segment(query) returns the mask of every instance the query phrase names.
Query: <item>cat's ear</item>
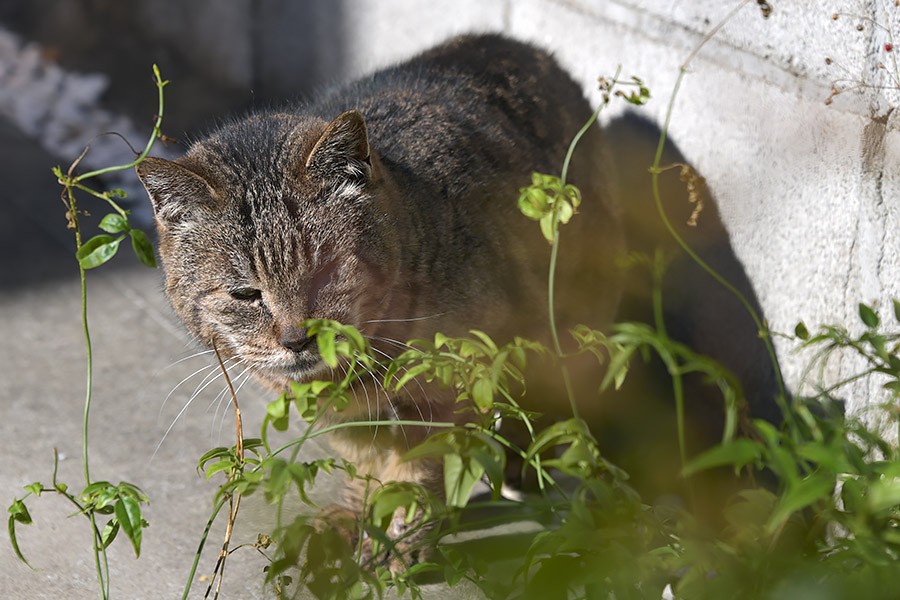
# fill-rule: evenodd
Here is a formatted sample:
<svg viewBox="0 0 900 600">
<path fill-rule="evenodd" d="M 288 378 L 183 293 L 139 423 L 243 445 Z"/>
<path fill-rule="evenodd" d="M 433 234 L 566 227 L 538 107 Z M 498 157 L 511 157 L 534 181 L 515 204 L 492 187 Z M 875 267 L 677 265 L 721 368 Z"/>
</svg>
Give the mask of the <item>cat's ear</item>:
<svg viewBox="0 0 900 600">
<path fill-rule="evenodd" d="M 348 180 L 363 182 L 367 181 L 371 172 L 371 162 L 366 125 L 362 114 L 356 110 L 350 110 L 342 114 L 329 124 L 311 151 L 306 161 L 306 172 L 311 176 L 329 180 L 343 181 Z"/>
<path fill-rule="evenodd" d="M 162 223 L 173 223 L 181 221 L 200 210 L 213 208 L 218 202 L 216 193 L 207 181 L 201 176 L 178 163 L 158 158 L 147 157 L 136 166 L 136 171 L 151 200 L 157 220 Z"/>
</svg>

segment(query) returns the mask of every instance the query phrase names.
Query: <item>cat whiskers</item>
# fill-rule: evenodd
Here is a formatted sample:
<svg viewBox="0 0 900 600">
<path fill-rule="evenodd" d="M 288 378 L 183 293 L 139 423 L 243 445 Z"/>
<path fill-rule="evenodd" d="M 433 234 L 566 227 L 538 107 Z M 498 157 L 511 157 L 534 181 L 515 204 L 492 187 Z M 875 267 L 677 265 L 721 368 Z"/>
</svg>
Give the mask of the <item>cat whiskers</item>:
<svg viewBox="0 0 900 600">
<path fill-rule="evenodd" d="M 373 372 L 369 371 L 369 374 L 373 381 L 375 394 L 376 412 L 376 420 L 380 421 L 381 410 L 380 406 L 379 389 L 379 383 Z M 376 424 L 373 431 L 372 440 L 370 448 L 374 447 L 378 432 L 379 426 Z M 385 390 L 386 401 L 390 402 L 389 395 L 386 389 Z M 370 421 L 372 418 L 370 413 L 370 415 Z"/>
<path fill-rule="evenodd" d="M 366 399 L 367 413 L 370 420 L 371 418 L 371 408 L 368 393 L 363 385 L 363 390 Z M 349 378 L 349 373 L 347 367 L 342 362 L 338 362 L 338 365 L 343 373 L 345 379 Z M 356 391 L 355 387 L 351 386 L 350 390 L 358 408 L 362 408 L 361 407 Z M 334 369 L 331 367 L 332 376 L 332 380 L 334 380 Z"/>
<path fill-rule="evenodd" d="M 157 423 L 161 420 L 162 412 L 165 407 L 168 400 L 177 390 L 184 383 L 198 374 L 211 368 L 216 365 L 210 364 L 211 365 L 206 365 L 195 371 L 183 379 L 171 389 L 163 401 L 159 409 Z M 168 365 L 159 371 L 160 373 L 177 365 L 188 360 L 212 353 L 212 350 L 203 350 L 182 358 Z"/>
<path fill-rule="evenodd" d="M 362 379 L 363 375 L 357 377 L 358 385 L 351 385 L 349 388 L 358 407 L 361 408 L 357 392 L 357 387 L 361 387 L 366 400 L 367 416 L 369 421 L 373 421 L 373 416 L 371 404 L 371 400 L 366 383 Z M 373 378 L 375 399 L 375 411 L 374 420 L 380 420 L 380 415 L 379 382 L 372 372 L 366 372 Z M 342 360 L 338 364 L 344 375 L 344 379 L 350 379 L 350 372 Z M 379 426 L 375 425 L 373 434 L 372 445 L 374 445 Z"/>
<path fill-rule="evenodd" d="M 370 336 L 364 334 L 366 338 L 372 341 L 379 341 L 393 345 L 402 350 L 416 350 L 416 348 L 407 343 L 402 342 L 389 338 L 377 336 Z M 433 408 L 429 397 L 424 387 L 418 379 L 414 379 L 420 390 L 424 399 L 428 405 L 430 413 L 429 416 L 429 423 L 433 418 Z M 389 354 L 378 348 L 372 346 L 372 350 L 386 357 L 389 361 L 394 359 Z M 400 368 L 405 372 L 409 372 L 407 367 Z M 385 366 L 385 375 L 387 370 Z M 422 416 L 423 421 L 426 419 Z"/>
<path fill-rule="evenodd" d="M 209 406 L 207 412 L 215 401 L 220 405 L 225 398 L 229 399 L 225 404 L 220 422 L 219 430 L 217 435 L 221 438 L 221 432 L 226 418 L 228 414 L 228 408 L 233 405 L 234 399 L 230 394 L 231 388 L 226 384 L 223 389 Z M 256 371 L 253 365 L 246 368 L 232 380 L 234 387 L 234 394 L 237 395 L 245 384 L 250 380 Z M 212 425 L 215 421 L 215 417 L 211 425 L 210 435 L 212 438 Z M 217 406 L 214 415 L 218 415 L 219 406 Z"/>
<path fill-rule="evenodd" d="M 381 319 L 369 320 L 361 322 L 360 325 L 364 325 L 376 323 L 412 322 L 422 321 L 439 317 L 446 315 L 447 311 L 425 316 L 408 318 L 394 319 Z"/>
<path fill-rule="evenodd" d="M 193 401 L 204 390 L 223 374 L 217 364 L 207 366 L 199 369 L 183 380 L 170 392 L 169 397 L 183 383 L 192 377 L 215 366 L 218 369 L 206 374 L 168 427 L 151 455 L 150 460 L 154 458 L 174 426 L 186 411 Z M 244 358 L 232 357 L 223 361 L 223 365 L 234 360 L 232 364 L 226 366 L 224 370 L 228 371 L 238 366 L 246 361 Z"/>
<path fill-rule="evenodd" d="M 392 415 L 395 420 L 400 420 L 399 414 L 391 399 L 391 394 L 377 376 L 375 372 L 357 367 L 353 374 L 356 378 L 354 384 L 349 387 L 358 407 L 361 408 L 356 389 L 361 388 L 366 400 L 367 416 L 369 421 L 378 421 L 382 420 L 380 400 L 380 392 L 383 391 Z M 372 413 L 372 399 L 368 390 L 369 386 L 365 375 L 371 377 L 375 403 L 375 414 Z M 352 376 L 343 360 L 338 363 L 346 380 Z M 371 445 L 374 446 L 380 425 L 376 424 L 373 430 Z M 399 423 L 400 430 L 408 445 L 409 441 L 405 428 Z M 381 354 L 390 360 L 390 355 L 376 348 L 371 349 Z M 378 367 L 387 372 L 387 367 L 379 364 Z"/>
<path fill-rule="evenodd" d="M 174 367 L 179 364 L 186 361 L 208 354 L 212 354 L 214 350 L 204 349 L 206 350 L 201 350 L 183 357 L 179 359 L 160 369 L 160 373 Z"/>
<path fill-rule="evenodd" d="M 413 380 L 419 388 L 422 397 L 429 409 L 429 417 L 426 419 L 416 399 L 410 391 L 404 386 L 404 390 L 409 397 L 412 404 L 416 409 L 423 423 L 431 423 L 433 420 L 433 407 L 431 401 L 425 388 L 417 378 L 413 378 Z M 391 343 L 403 349 L 414 349 L 410 345 L 392 339 L 373 336 L 364 336 L 373 341 L 381 341 Z M 381 349 L 371 346 L 372 351 L 384 356 L 390 362 L 393 358 L 391 355 Z M 387 382 L 382 383 L 376 380 L 376 384 L 384 390 L 389 403 L 391 403 L 390 394 L 386 386 Z M 389 368 L 385 365 L 379 365 L 386 377 Z M 430 425 L 426 430 L 426 435 L 432 431 Z M 401 371 L 408 372 L 407 367 L 401 367 Z M 392 411 L 397 415 L 392 403 L 391 404 Z M 396 375 L 392 379 L 397 380 Z"/>
<path fill-rule="evenodd" d="M 372 340 L 379 341 L 393 345 L 402 350 L 411 350 L 418 351 L 418 349 L 408 343 L 393 339 L 379 336 L 365 336 Z M 433 421 L 433 407 L 430 399 L 424 387 L 418 379 L 413 379 L 418 386 L 429 408 L 429 422 Z M 372 348 L 380 352 L 390 359 L 387 353 L 375 348 Z M 408 368 L 403 367 L 403 372 L 408 372 Z M 430 432 L 430 427 L 427 431 Z"/>
</svg>

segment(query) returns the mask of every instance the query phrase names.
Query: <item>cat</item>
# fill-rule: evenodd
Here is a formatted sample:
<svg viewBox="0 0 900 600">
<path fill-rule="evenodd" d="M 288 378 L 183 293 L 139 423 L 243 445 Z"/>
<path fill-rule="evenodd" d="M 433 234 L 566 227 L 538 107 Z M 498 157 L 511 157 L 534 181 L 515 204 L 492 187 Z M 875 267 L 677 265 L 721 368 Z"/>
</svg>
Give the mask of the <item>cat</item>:
<svg viewBox="0 0 900 600">
<path fill-rule="evenodd" d="M 570 141 L 592 112 L 580 86 L 542 49 L 496 34 L 458 36 L 409 60 L 285 110 L 262 111 L 224 125 L 175 161 L 147 157 L 136 170 L 153 204 L 167 296 L 191 334 L 223 355 L 243 360 L 265 387 L 282 392 L 293 382 L 333 376 L 300 323 L 309 318 L 332 319 L 359 328 L 379 355 L 395 356 L 405 348 L 396 342 L 479 329 L 501 343 L 519 335 L 548 342 L 547 279 L 550 251 L 537 226 L 517 211 L 518 189 L 529 184 L 532 172 L 559 174 Z M 614 317 L 622 287 L 614 261 L 624 248 L 620 209 L 615 202 L 602 131 L 596 125 L 584 136 L 572 162 L 569 181 L 580 187 L 584 198 L 579 215 L 563 228 L 557 278 L 559 328 L 582 322 L 600 328 Z M 427 427 L 405 427 L 358 435 L 334 435 L 331 441 L 337 452 L 380 481 L 413 481 L 441 494 L 441 466 L 432 460 L 402 461 L 400 456 L 427 436 Z M 452 392 L 423 384 L 389 396 L 384 389 L 358 390 L 355 404 L 337 418 L 465 421 Z M 349 485 L 342 504 L 357 515 L 362 508 L 362 487 Z M 391 571 L 415 559 L 414 555 L 387 557 Z M 394 531 L 402 527 L 403 515 L 396 515 Z M 418 540 L 407 540 L 408 555 Z M 373 393 L 381 402 L 365 402 Z"/>
</svg>

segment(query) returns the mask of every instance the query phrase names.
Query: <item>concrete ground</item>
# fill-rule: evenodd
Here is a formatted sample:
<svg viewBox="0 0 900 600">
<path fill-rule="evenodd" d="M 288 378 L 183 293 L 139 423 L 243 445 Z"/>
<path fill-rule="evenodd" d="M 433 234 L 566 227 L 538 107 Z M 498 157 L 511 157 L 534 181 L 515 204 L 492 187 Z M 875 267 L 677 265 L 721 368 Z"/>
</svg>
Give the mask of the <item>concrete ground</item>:
<svg viewBox="0 0 900 600">
<path fill-rule="evenodd" d="M 167 396 L 184 378 L 213 362 L 206 356 L 183 359 L 196 353 L 169 309 L 161 289 L 161 272 L 141 266 L 125 246 L 113 262 L 88 274 L 89 316 L 94 352 L 94 391 L 90 425 L 90 467 L 93 480 L 126 481 L 140 486 L 151 498 L 143 513 L 151 526 L 144 532 L 141 558 L 136 560 L 127 539 L 120 535 L 109 551 L 112 598 L 180 598 L 204 527 L 211 513 L 219 476 L 209 483 L 195 471 L 198 458 L 211 447 L 234 444 L 233 413 L 215 399 L 224 386 L 219 380 L 204 390 L 182 414 L 178 415 L 206 372 L 196 375 Z M 0 197 L 4 213 L 0 225 L 0 501 L 7 506 L 26 493 L 23 486 L 36 482 L 51 483 L 54 447 L 60 454 L 58 479 L 76 493 L 82 489 L 81 442 L 86 360 L 80 317 L 80 295 L 72 232 L 67 230 L 59 187 L 48 169 L 58 162 L 10 125 L 0 119 Z M 15 558 L 5 527 L 0 534 L 0 598 L 18 600 L 99 598 L 88 524 L 61 495 L 46 493 L 25 501 L 35 525 L 16 527 L 19 546 L 37 572 Z M 228 561 L 222 598 L 261 598 L 264 561 L 253 549 L 235 553 Z M 231 547 L 252 541 L 274 521 L 261 493 L 245 499 Z M 250 384 L 239 392 L 246 436 L 257 436 L 269 396 Z M 223 538 L 223 519 L 219 521 L 202 556 L 198 576 L 210 574 Z M 324 475 L 312 498 L 328 505 L 338 483 Z M 82 206 L 94 214 L 93 223 L 106 211 L 92 199 L 85 199 Z M 202 598 L 206 583 L 195 583 L 191 598 Z M 310 444 L 310 454 L 325 454 L 325 446 Z M 434 597 L 445 598 L 447 590 L 434 590 Z"/>
</svg>

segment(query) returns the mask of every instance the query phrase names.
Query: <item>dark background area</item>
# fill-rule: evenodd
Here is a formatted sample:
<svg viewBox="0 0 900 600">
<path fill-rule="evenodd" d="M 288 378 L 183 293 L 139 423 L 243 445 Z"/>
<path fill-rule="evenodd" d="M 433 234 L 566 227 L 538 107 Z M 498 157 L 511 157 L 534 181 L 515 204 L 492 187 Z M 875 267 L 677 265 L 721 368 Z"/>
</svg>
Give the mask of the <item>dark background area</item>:
<svg viewBox="0 0 900 600">
<path fill-rule="evenodd" d="M 165 78 L 174 83 L 166 89 L 168 105 L 178 108 L 166 115 L 166 132 L 174 138 L 211 126 L 211 115 L 220 116 L 285 99 L 300 97 L 341 78 L 345 65 L 342 23 L 345 3 L 340 0 L 155 0 L 1 0 L 0 5 L 0 24 L 43 47 L 44 56 L 70 70 L 105 73 L 113 82 L 103 98 L 106 108 L 132 116 L 137 124 L 151 120 L 156 113 L 156 99 L 152 82 L 151 65 L 157 63 Z"/>
</svg>

